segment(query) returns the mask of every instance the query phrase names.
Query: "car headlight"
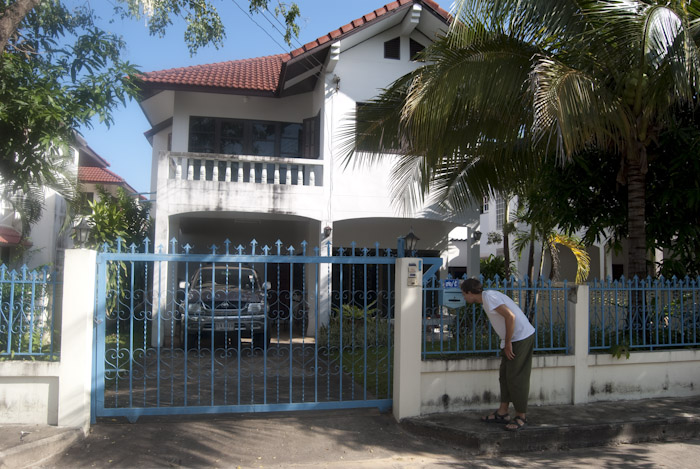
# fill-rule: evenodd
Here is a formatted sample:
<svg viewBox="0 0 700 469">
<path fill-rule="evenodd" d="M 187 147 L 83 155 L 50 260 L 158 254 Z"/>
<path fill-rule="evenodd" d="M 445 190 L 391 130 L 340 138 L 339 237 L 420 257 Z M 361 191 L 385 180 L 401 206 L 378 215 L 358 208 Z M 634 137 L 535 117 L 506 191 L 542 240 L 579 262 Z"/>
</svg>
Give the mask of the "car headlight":
<svg viewBox="0 0 700 469">
<path fill-rule="evenodd" d="M 261 303 L 249 303 L 248 306 L 248 312 L 252 314 L 259 313 L 263 312 L 263 304 Z"/>
</svg>

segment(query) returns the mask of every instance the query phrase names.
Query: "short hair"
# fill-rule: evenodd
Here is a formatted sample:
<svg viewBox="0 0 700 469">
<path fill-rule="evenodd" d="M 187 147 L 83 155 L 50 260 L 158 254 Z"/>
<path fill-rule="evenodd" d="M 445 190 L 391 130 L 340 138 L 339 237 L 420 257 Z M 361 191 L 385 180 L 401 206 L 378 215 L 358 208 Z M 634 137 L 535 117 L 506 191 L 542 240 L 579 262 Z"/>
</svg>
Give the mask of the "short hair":
<svg viewBox="0 0 700 469">
<path fill-rule="evenodd" d="M 483 285 L 478 279 L 474 278 L 469 278 L 462 282 L 461 289 L 464 293 L 468 293 L 479 294 L 483 292 Z"/>
</svg>

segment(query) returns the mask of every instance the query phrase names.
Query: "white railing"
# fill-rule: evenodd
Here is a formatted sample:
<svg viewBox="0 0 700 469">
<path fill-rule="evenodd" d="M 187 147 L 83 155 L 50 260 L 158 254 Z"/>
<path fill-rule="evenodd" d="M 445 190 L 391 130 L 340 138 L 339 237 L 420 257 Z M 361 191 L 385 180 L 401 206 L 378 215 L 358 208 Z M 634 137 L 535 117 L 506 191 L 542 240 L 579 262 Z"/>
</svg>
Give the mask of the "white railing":
<svg viewBox="0 0 700 469">
<path fill-rule="evenodd" d="M 169 156 L 169 179 L 196 181 L 214 181 L 231 183 L 284 185 L 291 186 L 322 186 L 323 161 L 299 158 L 283 158 L 237 155 L 208 154 L 196 153 L 177 153 L 171 152 Z"/>
</svg>

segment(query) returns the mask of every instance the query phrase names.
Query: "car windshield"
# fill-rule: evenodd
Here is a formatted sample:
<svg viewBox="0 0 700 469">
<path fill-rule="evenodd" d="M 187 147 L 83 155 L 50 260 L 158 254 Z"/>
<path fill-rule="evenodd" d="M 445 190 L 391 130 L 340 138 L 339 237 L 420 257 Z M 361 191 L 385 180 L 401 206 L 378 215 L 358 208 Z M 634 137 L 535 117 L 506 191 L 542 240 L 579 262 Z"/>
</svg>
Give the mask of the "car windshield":
<svg viewBox="0 0 700 469">
<path fill-rule="evenodd" d="M 197 289 L 204 285 L 211 285 L 212 281 L 212 275 L 214 272 L 214 283 L 218 286 L 227 286 L 231 288 L 236 288 L 240 287 L 246 289 L 253 289 L 257 290 L 259 288 L 255 271 L 251 269 L 240 269 L 237 267 L 230 267 L 222 266 L 215 269 L 210 268 L 202 269 L 196 273 L 192 283 L 192 288 Z"/>
</svg>

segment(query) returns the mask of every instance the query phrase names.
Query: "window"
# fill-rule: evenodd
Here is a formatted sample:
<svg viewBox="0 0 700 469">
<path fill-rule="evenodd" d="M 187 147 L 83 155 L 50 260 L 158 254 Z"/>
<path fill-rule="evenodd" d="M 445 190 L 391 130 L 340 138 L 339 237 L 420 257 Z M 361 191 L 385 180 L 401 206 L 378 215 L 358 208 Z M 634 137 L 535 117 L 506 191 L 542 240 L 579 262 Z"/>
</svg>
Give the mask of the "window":
<svg viewBox="0 0 700 469">
<path fill-rule="evenodd" d="M 483 202 L 481 209 L 481 213 L 483 214 L 488 212 L 489 210 L 489 199 L 484 197 Z"/>
<path fill-rule="evenodd" d="M 189 147 L 190 152 L 212 153 L 216 153 L 218 149 L 216 143 L 216 133 L 217 123 L 214 118 L 201 117 L 199 118 L 191 118 L 190 124 Z"/>
<path fill-rule="evenodd" d="M 277 156 L 275 151 L 276 135 L 276 124 L 258 123 L 252 123 L 252 149 L 251 153 L 254 155 L 263 156 Z"/>
<path fill-rule="evenodd" d="M 416 55 L 425 49 L 425 46 L 424 46 L 418 42 L 410 38 L 409 42 L 409 46 L 410 52 L 409 52 L 411 59 L 411 60 L 415 61 L 416 59 Z"/>
<path fill-rule="evenodd" d="M 400 60 L 400 39 L 398 36 L 397 38 L 384 42 L 384 58 L 391 59 Z"/>
<path fill-rule="evenodd" d="M 238 155 L 243 153 L 244 133 L 244 126 L 243 122 L 237 121 L 226 120 L 221 122 L 221 153 Z"/>
<path fill-rule="evenodd" d="M 496 203 L 496 213 L 497 229 L 501 230 L 503 227 L 505 219 L 505 201 L 503 197 L 498 196 Z"/>
<path fill-rule="evenodd" d="M 304 119 L 302 135 L 303 139 L 303 152 L 302 154 L 304 158 L 315 159 L 319 158 L 320 154 L 320 121 L 320 111 L 314 118 Z"/>
<path fill-rule="evenodd" d="M 296 157 L 302 154 L 301 148 L 302 140 L 302 124 L 291 123 L 289 124 L 282 124 L 281 128 L 280 143 L 280 157 Z"/>
<path fill-rule="evenodd" d="M 216 153 L 236 155 L 251 155 L 292 158 L 302 157 L 302 145 L 304 141 L 304 134 L 305 124 L 267 121 L 251 121 L 236 119 L 231 119 L 191 116 L 188 151 L 202 153 Z M 309 153 L 319 154 L 317 148 L 308 148 Z"/>
<path fill-rule="evenodd" d="M 624 274 L 624 265 L 622 264 L 612 264 L 612 278 L 613 280 L 617 280 L 621 278 Z"/>
</svg>

